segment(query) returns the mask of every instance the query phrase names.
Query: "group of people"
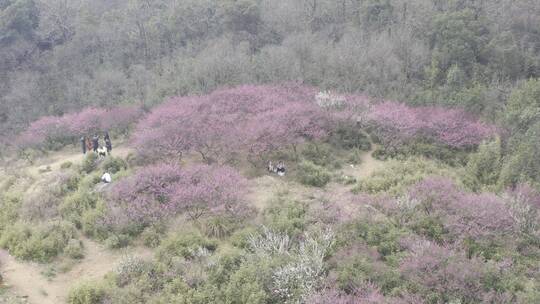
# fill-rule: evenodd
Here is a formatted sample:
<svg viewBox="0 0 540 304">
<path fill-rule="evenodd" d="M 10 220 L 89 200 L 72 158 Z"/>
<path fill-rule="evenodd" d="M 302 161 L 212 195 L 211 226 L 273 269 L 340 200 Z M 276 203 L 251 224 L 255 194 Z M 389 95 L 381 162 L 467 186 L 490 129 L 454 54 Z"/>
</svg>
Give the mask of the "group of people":
<svg viewBox="0 0 540 304">
<path fill-rule="evenodd" d="M 272 161 L 269 161 L 268 163 L 268 167 L 267 167 L 269 172 L 278 174 L 280 176 L 284 176 L 286 171 L 285 164 L 281 161 L 276 165 L 273 164 Z"/>
<path fill-rule="evenodd" d="M 87 153 L 87 151 L 92 151 L 97 154 L 101 156 L 105 156 L 106 154 L 110 154 L 112 150 L 112 145 L 110 137 L 107 131 L 104 134 L 104 139 L 105 147 L 100 146 L 100 138 L 98 134 L 94 134 L 92 138 L 86 136 L 82 136 L 80 139 L 82 151 L 83 155 Z"/>
</svg>

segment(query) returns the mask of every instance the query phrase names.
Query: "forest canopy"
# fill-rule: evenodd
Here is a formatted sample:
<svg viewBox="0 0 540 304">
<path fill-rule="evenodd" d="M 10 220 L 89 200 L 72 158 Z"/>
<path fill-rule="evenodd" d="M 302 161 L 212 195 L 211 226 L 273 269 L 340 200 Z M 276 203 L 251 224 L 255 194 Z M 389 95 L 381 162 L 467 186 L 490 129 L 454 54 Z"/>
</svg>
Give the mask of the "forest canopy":
<svg viewBox="0 0 540 304">
<path fill-rule="evenodd" d="M 437 104 L 459 106 L 493 120 L 499 120 L 507 98 L 520 81 L 540 76 L 540 4 L 533 0 L 502 0 L 484 1 L 462 0 L 337 0 L 231 0 L 221 1 L 199 0 L 156 1 L 136 0 L 123 1 L 113 0 L 0 0 L 0 134 L 17 133 L 30 122 L 44 115 L 59 115 L 90 106 L 106 106 L 135 103 L 149 106 L 163 101 L 166 97 L 194 93 L 206 93 L 223 86 L 294 81 L 350 93 L 362 92 L 371 96 L 395 99 L 417 104 Z"/>
</svg>

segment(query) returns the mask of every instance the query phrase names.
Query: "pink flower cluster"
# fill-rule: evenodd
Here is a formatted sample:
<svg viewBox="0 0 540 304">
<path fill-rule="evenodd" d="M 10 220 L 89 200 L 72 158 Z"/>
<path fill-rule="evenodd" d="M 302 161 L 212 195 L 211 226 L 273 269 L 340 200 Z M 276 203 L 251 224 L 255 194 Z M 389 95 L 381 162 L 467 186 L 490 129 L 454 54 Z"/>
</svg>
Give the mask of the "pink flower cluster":
<svg viewBox="0 0 540 304">
<path fill-rule="evenodd" d="M 113 227 L 126 227 L 133 223 L 145 226 L 161 219 L 185 212 L 192 218 L 197 218 L 208 212 L 217 213 L 229 213 L 238 214 L 242 212 L 241 206 L 246 180 L 231 167 L 219 167 L 203 165 L 195 165 L 184 168 L 171 164 L 163 163 L 142 168 L 133 175 L 119 182 L 114 186 L 109 194 L 108 206 L 109 210 L 106 221 L 107 224 Z"/>
<path fill-rule="evenodd" d="M 305 140 L 317 139 L 326 136 L 329 130 L 329 115 L 313 101 L 317 90 L 310 87 L 295 85 L 273 86 L 261 86 L 246 85 L 229 89 L 223 89 L 204 96 L 175 97 L 152 111 L 138 126 L 133 143 L 144 157 L 161 159 L 173 157 L 180 157 L 187 152 L 198 152 L 207 163 L 218 161 L 225 162 L 239 152 L 246 152 L 251 156 L 259 156 L 265 153 L 300 143 Z"/>
<path fill-rule="evenodd" d="M 398 297 L 392 297 L 384 296 L 376 285 L 366 282 L 352 293 L 348 294 L 334 287 L 325 289 L 311 295 L 307 299 L 306 303 L 317 304 L 396 304 L 420 304 L 424 303 L 423 299 L 415 295 L 404 292 Z"/>
<path fill-rule="evenodd" d="M 467 258 L 463 252 L 455 250 L 445 246 L 440 246 L 428 241 L 420 241 L 411 245 L 411 255 L 402 261 L 400 267 L 401 274 L 408 280 L 426 289 L 425 292 L 449 296 L 453 298 L 462 299 L 466 302 L 479 302 L 484 296 L 484 292 L 482 282 L 486 272 L 483 262 L 477 258 Z"/>
<path fill-rule="evenodd" d="M 461 190 L 449 179 L 438 177 L 432 177 L 424 180 L 411 187 L 409 194 L 410 199 L 418 201 L 426 212 L 439 216 L 443 221 L 444 226 L 454 238 L 459 239 L 470 238 L 475 239 L 492 238 L 500 236 L 508 235 L 513 232 L 514 224 L 511 215 L 503 198 L 491 193 L 472 193 Z"/>
<path fill-rule="evenodd" d="M 144 112 L 139 107 L 131 106 L 120 106 L 108 109 L 91 107 L 83 109 L 79 112 L 66 114 L 62 116 L 45 116 L 33 122 L 19 137 L 18 146 L 23 147 L 38 147 L 48 143 L 58 142 L 67 143 L 83 135 L 91 136 L 96 132 L 101 132 L 107 130 L 116 130 L 119 132 L 125 132 L 130 124 L 138 120 Z"/>
<path fill-rule="evenodd" d="M 368 114 L 368 118 L 375 128 L 377 134 L 384 144 L 394 146 L 400 145 L 414 139 L 422 138 L 455 148 L 465 148 L 477 145 L 483 140 L 491 136 L 495 133 L 495 127 L 481 122 L 475 119 L 462 110 L 439 107 L 435 106 L 411 107 L 401 103 L 386 101 L 381 103 L 374 105 Z"/>
</svg>

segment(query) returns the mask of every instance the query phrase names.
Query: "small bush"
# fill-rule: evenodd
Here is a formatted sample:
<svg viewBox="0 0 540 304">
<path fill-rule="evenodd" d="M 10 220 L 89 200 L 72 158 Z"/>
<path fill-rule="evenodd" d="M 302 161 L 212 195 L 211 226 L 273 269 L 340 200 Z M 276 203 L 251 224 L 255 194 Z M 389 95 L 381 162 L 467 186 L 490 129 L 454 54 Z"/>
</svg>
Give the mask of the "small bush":
<svg viewBox="0 0 540 304">
<path fill-rule="evenodd" d="M 103 202 L 97 201 L 95 209 L 90 209 L 83 212 L 81 216 L 81 225 L 83 233 L 88 236 L 101 240 L 105 240 L 109 232 L 106 226 L 102 224 L 102 219 L 105 213 L 105 208 Z"/>
<path fill-rule="evenodd" d="M 364 192 L 373 194 L 385 192 L 394 195 L 401 194 L 404 190 L 428 176 L 443 176 L 448 177 L 460 184 L 462 174 L 457 170 L 445 165 L 436 162 L 421 158 L 411 158 L 404 161 L 395 160 L 391 160 L 386 163 L 385 167 L 375 172 L 367 179 L 360 180 L 357 187 L 352 191 L 357 192 Z"/>
<path fill-rule="evenodd" d="M 165 231 L 165 227 L 161 225 L 151 225 L 153 226 L 146 227 L 141 234 L 141 238 L 145 246 L 152 248 L 158 247 L 160 245 L 163 235 Z"/>
<path fill-rule="evenodd" d="M 236 220 L 229 217 L 223 216 L 215 216 L 205 220 L 202 224 L 202 231 L 206 236 L 214 238 L 223 238 L 230 235 L 235 228 L 236 228 L 237 224 Z"/>
<path fill-rule="evenodd" d="M 290 236 L 300 235 L 304 230 L 307 224 L 307 217 L 308 205 L 299 202 L 289 201 L 285 202 L 277 201 L 272 204 L 272 206 L 264 211 L 264 219 L 265 225 L 274 230 L 285 233 Z"/>
<path fill-rule="evenodd" d="M 25 194 L 19 214 L 24 218 L 30 220 L 36 220 L 53 218 L 58 215 L 58 206 L 60 202 L 61 198 L 59 197 L 59 193 L 55 193 L 51 188 L 37 187 L 32 189 Z"/>
<path fill-rule="evenodd" d="M 82 227 L 81 221 L 81 217 L 84 212 L 91 209 L 95 208 L 97 200 L 97 197 L 89 192 L 86 188 L 82 188 L 77 191 L 71 194 L 65 198 L 63 203 L 60 206 L 60 213 L 62 217 L 74 223 L 78 228 Z"/>
<path fill-rule="evenodd" d="M 71 289 L 68 296 L 68 304 L 98 304 L 102 303 L 102 301 L 105 295 L 105 288 L 102 286 L 95 283 L 85 282 Z"/>
<path fill-rule="evenodd" d="M 65 222 L 52 222 L 39 225 L 28 226 L 23 223 L 19 222 L 5 230 L 0 240 L 0 246 L 9 250 L 10 254 L 21 259 L 43 262 L 48 262 L 62 252 L 70 240 L 74 238 L 76 233 L 75 227 L 71 223 Z"/>
<path fill-rule="evenodd" d="M 329 168 L 340 168 L 342 165 L 340 161 L 336 157 L 336 151 L 332 151 L 331 147 L 326 144 L 313 143 L 307 145 L 302 152 L 302 156 L 307 160 L 311 162 L 316 165 Z"/>
<path fill-rule="evenodd" d="M 195 252 L 200 249 L 211 251 L 215 250 L 217 246 L 216 242 L 209 240 L 198 233 L 194 232 L 184 232 L 180 233 L 176 233 L 163 240 L 162 243 L 158 249 L 157 254 L 158 260 L 166 262 L 171 260 L 174 257 L 182 257 L 188 259 L 195 257 Z"/>
<path fill-rule="evenodd" d="M 250 246 L 249 240 L 251 236 L 257 234 L 258 232 L 256 228 L 251 226 L 244 228 L 237 231 L 232 234 L 230 240 L 232 244 L 236 247 L 244 249 Z"/>
<path fill-rule="evenodd" d="M 61 169 L 68 169 L 72 167 L 73 165 L 73 163 L 69 161 L 65 162 L 63 162 L 60 166 Z"/>
<path fill-rule="evenodd" d="M 122 170 L 128 169 L 127 168 L 127 164 L 122 158 L 116 157 L 109 157 L 105 159 L 101 165 L 101 168 L 106 172 L 110 172 L 108 173 L 114 174 Z"/>
<path fill-rule="evenodd" d="M 79 240 L 74 239 L 70 239 L 68 243 L 64 249 L 64 253 L 70 257 L 74 259 L 80 259 L 84 257 L 83 250 L 83 245 L 81 241 Z"/>
<path fill-rule="evenodd" d="M 371 148 L 371 142 L 369 138 L 358 126 L 352 125 L 342 125 L 335 130 L 330 138 L 330 142 L 335 146 L 338 146 L 347 149 L 357 149 L 365 151 L 369 151 Z"/>
<path fill-rule="evenodd" d="M 326 169 L 315 164 L 309 161 L 303 161 L 298 168 L 297 176 L 299 180 L 302 184 L 318 187 L 323 187 L 330 181 L 331 177 L 330 173 Z"/>
<path fill-rule="evenodd" d="M 121 260 L 114 271 L 116 275 L 116 284 L 121 287 L 122 287 L 130 283 L 133 279 L 137 278 L 146 273 L 152 268 L 151 264 L 143 259 L 131 256 L 129 256 Z"/>
<path fill-rule="evenodd" d="M 82 171 L 86 173 L 90 173 L 96 169 L 98 167 L 99 161 L 98 155 L 95 153 L 87 153 L 87 154 L 83 161 L 81 168 Z"/>
<path fill-rule="evenodd" d="M 117 249 L 122 248 L 128 246 L 130 242 L 130 238 L 128 235 L 122 234 L 112 234 L 105 240 L 105 244 L 107 248 L 112 249 Z"/>
</svg>

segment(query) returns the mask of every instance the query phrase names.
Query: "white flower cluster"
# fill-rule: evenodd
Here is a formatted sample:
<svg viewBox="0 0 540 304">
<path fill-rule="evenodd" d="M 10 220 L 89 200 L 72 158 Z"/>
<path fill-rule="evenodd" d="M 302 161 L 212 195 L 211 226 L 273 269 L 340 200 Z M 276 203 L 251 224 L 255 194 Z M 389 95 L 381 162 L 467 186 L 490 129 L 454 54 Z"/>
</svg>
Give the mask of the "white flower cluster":
<svg viewBox="0 0 540 304">
<path fill-rule="evenodd" d="M 540 237 L 540 226 L 538 213 L 536 209 L 532 206 L 526 202 L 526 198 L 522 194 L 518 194 L 514 196 L 506 196 L 505 198 L 510 215 L 513 220 L 518 231 L 523 234 L 532 236 L 536 237 Z"/>
<path fill-rule="evenodd" d="M 249 235 L 248 242 L 253 251 L 258 255 L 266 256 L 270 255 L 283 254 L 288 254 L 291 244 L 290 239 L 288 235 L 273 231 L 264 226 L 262 234 L 258 235 Z"/>
<path fill-rule="evenodd" d="M 332 93 L 328 91 L 322 91 L 317 94 L 315 98 L 317 104 L 322 108 L 326 109 L 330 109 L 341 108 L 345 103 L 346 99 L 342 96 Z"/>
<path fill-rule="evenodd" d="M 420 203 L 417 199 L 412 198 L 407 194 L 406 194 L 402 196 L 398 198 L 397 197 L 396 203 L 400 211 L 411 211 Z"/>
<path fill-rule="evenodd" d="M 295 253 L 293 261 L 278 269 L 273 276 L 274 292 L 287 303 L 295 303 L 302 300 L 313 292 L 321 283 L 324 276 L 324 260 L 334 243 L 334 234 L 330 229 L 326 229 L 315 235 L 305 234 L 305 240 L 301 242 L 297 252 Z"/>
</svg>

